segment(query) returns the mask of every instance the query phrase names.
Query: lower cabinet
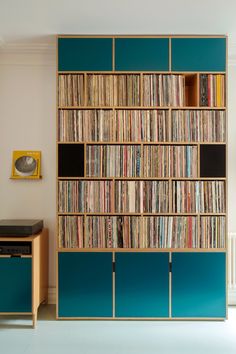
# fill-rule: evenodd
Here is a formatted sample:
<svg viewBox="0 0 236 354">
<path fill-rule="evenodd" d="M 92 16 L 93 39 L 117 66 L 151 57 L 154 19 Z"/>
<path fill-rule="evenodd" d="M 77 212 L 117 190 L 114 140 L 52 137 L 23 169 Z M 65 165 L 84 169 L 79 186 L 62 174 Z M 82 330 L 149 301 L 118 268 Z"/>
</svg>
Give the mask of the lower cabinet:
<svg viewBox="0 0 236 354">
<path fill-rule="evenodd" d="M 222 252 L 216 253 L 205 253 L 172 253 L 172 317 L 199 318 L 226 318 L 226 254 Z"/>
<path fill-rule="evenodd" d="M 112 253 L 107 253 L 63 252 L 59 254 L 59 279 L 58 277 L 59 302 L 58 313 L 59 317 L 112 317 Z"/>
<path fill-rule="evenodd" d="M 58 317 L 109 318 L 220 318 L 226 318 L 226 254 L 221 252 L 212 253 L 208 252 L 172 252 L 172 269 L 170 274 L 169 252 L 113 252 L 83 252 L 59 252 L 58 295 Z M 115 267 L 112 265 L 115 260 Z"/>
<path fill-rule="evenodd" d="M 169 253 L 116 253 L 115 258 L 115 317 L 169 317 Z"/>
<path fill-rule="evenodd" d="M 4 257 L 0 257 L 0 285 L 1 283 L 0 292 L 0 312 L 8 312 L 15 313 L 13 312 L 27 313 L 27 312 L 31 313 L 32 309 L 32 258 Z"/>
</svg>

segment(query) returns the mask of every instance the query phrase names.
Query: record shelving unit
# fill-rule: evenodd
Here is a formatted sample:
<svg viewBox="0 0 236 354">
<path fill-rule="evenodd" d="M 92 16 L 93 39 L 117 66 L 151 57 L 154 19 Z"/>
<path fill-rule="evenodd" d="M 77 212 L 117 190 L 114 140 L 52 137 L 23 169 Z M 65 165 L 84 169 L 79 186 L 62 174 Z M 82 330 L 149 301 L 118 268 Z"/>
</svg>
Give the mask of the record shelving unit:
<svg viewBox="0 0 236 354">
<path fill-rule="evenodd" d="M 57 84 L 58 101 L 57 120 L 57 263 L 57 318 L 68 319 L 223 319 L 227 317 L 226 270 L 227 242 L 227 37 L 222 36 L 67 36 L 58 36 L 58 61 Z"/>
</svg>

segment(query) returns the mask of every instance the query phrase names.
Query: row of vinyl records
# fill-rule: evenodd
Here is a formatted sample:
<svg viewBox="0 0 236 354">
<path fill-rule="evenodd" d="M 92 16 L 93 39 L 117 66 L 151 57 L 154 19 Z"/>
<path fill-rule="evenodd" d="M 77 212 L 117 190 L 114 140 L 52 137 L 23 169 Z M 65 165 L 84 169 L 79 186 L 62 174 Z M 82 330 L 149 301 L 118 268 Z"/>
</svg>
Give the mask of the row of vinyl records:
<svg viewBox="0 0 236 354">
<path fill-rule="evenodd" d="M 205 74 L 201 74 L 200 77 L 200 105 L 203 106 L 224 106 L 225 102 L 225 79 L 223 75 L 215 75 L 211 74 L 209 75 Z"/>
<path fill-rule="evenodd" d="M 198 147 L 193 145 L 182 145 L 178 146 L 172 145 L 144 145 L 142 150 L 140 145 L 86 145 L 86 176 L 105 177 L 180 177 L 197 177 L 197 165 Z"/>
<path fill-rule="evenodd" d="M 59 213 L 167 213 L 171 212 L 178 213 L 225 213 L 225 181 L 174 181 L 144 180 L 133 181 L 121 180 L 109 181 L 105 180 L 101 181 L 79 180 L 75 181 L 65 180 L 59 180 L 58 193 L 59 193 L 58 204 L 58 209 Z"/>
<path fill-rule="evenodd" d="M 59 221 L 59 247 L 62 248 L 225 248 L 225 242 L 226 222 L 225 217 L 208 216 L 200 218 L 200 228 L 198 231 L 198 221 L 197 217 L 187 216 L 150 216 L 139 217 L 129 216 L 86 216 L 86 219 L 82 216 L 59 216 L 58 223 Z"/>
<path fill-rule="evenodd" d="M 82 142 L 86 141 L 95 142 L 99 141 L 104 142 L 164 142 L 168 141 L 179 142 L 183 141 L 188 142 L 224 142 L 226 135 L 226 112 L 222 110 L 172 110 L 170 118 L 167 110 L 114 110 L 114 114 L 112 110 L 63 110 L 59 110 L 58 125 L 58 140 L 61 142 Z"/>
<path fill-rule="evenodd" d="M 58 90 L 59 106 L 139 106 L 141 103 L 141 96 L 142 94 L 143 106 L 175 106 L 180 107 L 186 105 L 185 98 L 185 92 L 186 84 L 184 75 L 164 74 L 142 74 L 142 84 L 140 74 L 86 74 L 86 86 L 85 79 L 83 74 L 60 74 L 58 80 Z M 217 107 L 221 107 L 225 105 L 225 76 L 221 74 L 200 74 L 200 84 L 199 93 L 201 106 Z M 188 85 L 188 89 L 193 91 L 198 89 L 193 85 Z"/>
</svg>

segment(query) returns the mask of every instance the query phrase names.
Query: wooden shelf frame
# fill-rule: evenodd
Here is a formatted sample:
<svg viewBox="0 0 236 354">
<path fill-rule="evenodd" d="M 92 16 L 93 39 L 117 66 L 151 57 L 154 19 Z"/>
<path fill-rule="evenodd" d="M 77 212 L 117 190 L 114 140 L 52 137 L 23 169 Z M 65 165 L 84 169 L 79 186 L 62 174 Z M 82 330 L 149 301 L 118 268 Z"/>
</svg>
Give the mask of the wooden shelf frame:
<svg viewBox="0 0 236 354">
<path fill-rule="evenodd" d="M 191 252 L 200 252 L 198 253 L 205 252 L 226 252 L 226 248 L 58 248 L 57 251 L 60 252 L 110 252 L 114 253 L 121 252 L 134 252 L 132 253 L 141 252 L 163 252 L 167 253 L 184 252 L 186 253 Z"/>
<path fill-rule="evenodd" d="M 200 228 L 200 221 L 201 217 L 210 216 L 222 216 L 226 219 L 225 242 L 225 248 L 148 248 L 144 249 L 134 248 L 70 248 L 60 248 L 57 239 L 57 253 L 66 252 L 112 252 L 113 256 L 117 252 L 168 252 L 171 260 L 171 254 L 177 252 L 189 253 L 194 252 L 198 253 L 205 252 L 213 253 L 223 252 L 227 254 L 227 234 L 228 230 L 227 219 L 228 208 L 227 195 L 228 188 L 227 175 L 228 164 L 227 149 L 227 102 L 228 98 L 227 91 L 227 87 L 228 75 L 227 70 L 218 72 L 214 71 L 193 72 L 175 71 L 171 71 L 171 43 L 172 38 L 226 38 L 227 44 L 227 37 L 218 35 L 165 35 L 161 36 L 151 35 L 140 35 L 136 36 L 118 35 L 106 35 L 102 36 L 90 35 L 60 35 L 59 38 L 112 38 L 113 44 L 112 71 L 58 71 L 56 76 L 71 74 L 83 74 L 85 79 L 84 94 L 85 92 L 85 104 L 87 101 L 86 89 L 87 83 L 87 76 L 92 74 L 97 75 L 123 75 L 129 74 L 140 75 L 140 91 L 142 90 L 143 80 L 143 75 L 148 74 L 178 75 L 181 74 L 187 78 L 192 77 L 196 78 L 196 105 L 174 106 L 176 107 L 164 106 L 143 106 L 143 98 L 140 94 L 140 106 L 61 106 L 57 105 L 58 112 L 62 110 L 112 110 L 114 120 L 114 112 L 120 110 L 165 110 L 169 112 L 169 118 L 171 122 L 171 112 L 175 110 L 224 111 L 225 113 L 226 139 L 222 142 L 192 141 L 183 141 L 179 142 L 173 141 L 160 141 L 156 142 L 148 141 L 80 141 L 60 141 L 57 137 L 57 151 L 60 144 L 76 144 L 93 145 L 139 145 L 143 148 L 144 145 L 193 145 L 198 147 L 198 164 L 200 159 L 200 145 L 221 145 L 226 146 L 226 176 L 221 178 L 217 177 L 205 178 L 199 176 L 200 168 L 198 165 L 198 177 L 194 178 L 162 177 L 86 177 L 86 168 L 85 166 L 85 177 L 57 177 L 57 197 L 58 195 L 58 181 L 69 180 L 91 180 L 98 181 L 111 180 L 113 184 L 118 180 L 130 181 L 149 180 L 159 181 L 157 180 L 169 181 L 170 189 L 169 193 L 172 194 L 172 181 L 224 181 L 226 196 L 225 206 L 226 208 L 225 213 L 124 213 L 57 213 L 57 235 L 58 233 L 58 218 L 65 215 L 72 216 L 100 216 L 131 216 L 143 218 L 147 216 L 196 216 L 198 220 L 198 231 Z M 115 38 L 169 38 L 169 71 L 115 71 L 115 49 L 114 44 Z M 225 106 L 221 107 L 205 107 L 199 106 L 199 74 L 219 74 L 225 76 L 226 86 L 226 91 Z M 186 320 L 186 318 L 178 317 L 173 318 L 171 314 L 171 286 L 170 289 L 170 317 L 162 320 Z M 91 318 L 79 317 L 59 317 L 57 312 L 57 318 L 64 319 L 107 319 L 98 317 Z M 116 318 L 112 318 L 108 317 L 109 320 L 116 319 L 135 319 L 144 319 L 142 318 Z M 213 320 L 223 320 L 226 318 L 218 317 Z M 206 317 L 200 320 L 212 320 L 212 318 Z M 188 320 L 195 320 L 200 318 L 188 318 Z M 58 196 L 57 198 L 57 211 L 58 209 Z M 171 136 L 169 125 L 169 137 Z M 58 120 L 57 122 L 57 133 L 58 131 Z M 172 205 L 170 204 L 170 210 L 172 210 Z M 150 318 L 151 321 L 156 318 Z M 84 161 L 86 161 L 86 152 L 85 157 Z"/>
</svg>

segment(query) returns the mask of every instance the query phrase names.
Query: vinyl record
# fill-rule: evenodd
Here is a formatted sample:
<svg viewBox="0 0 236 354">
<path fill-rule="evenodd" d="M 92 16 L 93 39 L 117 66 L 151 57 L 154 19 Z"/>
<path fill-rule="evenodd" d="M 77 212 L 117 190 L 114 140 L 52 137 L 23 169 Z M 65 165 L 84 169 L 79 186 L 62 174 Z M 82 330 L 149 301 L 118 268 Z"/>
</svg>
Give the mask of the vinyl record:
<svg viewBox="0 0 236 354">
<path fill-rule="evenodd" d="M 15 170 L 18 175 L 23 176 L 31 176 L 34 174 L 37 164 L 36 160 L 31 156 L 20 156 L 15 162 Z"/>
</svg>

